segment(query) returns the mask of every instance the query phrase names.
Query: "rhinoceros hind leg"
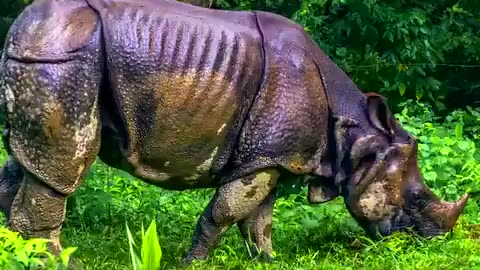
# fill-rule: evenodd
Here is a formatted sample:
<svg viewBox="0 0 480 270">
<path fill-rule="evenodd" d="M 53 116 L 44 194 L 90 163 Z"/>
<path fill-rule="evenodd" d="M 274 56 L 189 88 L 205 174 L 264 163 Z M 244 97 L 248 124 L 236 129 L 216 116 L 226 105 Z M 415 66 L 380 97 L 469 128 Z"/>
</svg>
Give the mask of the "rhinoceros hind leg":
<svg viewBox="0 0 480 270">
<path fill-rule="evenodd" d="M 0 208 L 5 214 L 9 218 L 10 214 L 10 210 L 14 199 L 20 187 L 21 182 L 23 178 L 23 170 L 21 166 L 14 160 L 10 157 L 7 161 L 4 166 L 0 171 Z"/>
<path fill-rule="evenodd" d="M 59 240 L 61 226 L 64 220 L 66 196 L 56 191 L 40 181 L 30 173 L 26 172 L 23 179 L 20 189 L 15 197 L 11 210 L 11 216 L 9 221 L 9 225 L 12 230 L 20 232 L 27 237 L 43 238 L 51 240 L 49 247 L 55 254 L 61 252 L 61 246 Z"/>
<path fill-rule="evenodd" d="M 272 223 L 273 209 L 275 201 L 275 193 L 273 190 L 264 201 L 250 214 L 245 218 L 241 220 L 237 223 L 240 231 L 245 241 L 251 257 L 255 257 L 259 256 L 260 260 L 272 261 L 271 255 L 273 250 L 272 245 Z"/>
<path fill-rule="evenodd" d="M 65 214 L 66 197 L 71 194 L 81 185 L 88 170 L 98 154 L 101 128 L 99 97 L 104 79 L 104 52 L 102 48 L 101 25 L 97 14 L 83 1 L 66 0 L 62 1 L 37 1 L 21 15 L 10 31 L 5 46 L 5 53 L 1 63 L 2 67 L 0 89 L 5 97 L 8 131 L 4 138 L 5 147 L 23 170 L 20 186 L 10 209 L 9 227 L 27 237 L 40 237 L 54 240 L 52 251 L 60 251 L 60 245 L 58 239 Z M 15 178 L 15 182 L 21 178 Z"/>
<path fill-rule="evenodd" d="M 247 176 L 240 178 L 225 184 L 219 188 L 214 196 L 199 219 L 196 228 L 193 238 L 192 245 L 184 261 L 187 264 L 195 260 L 201 260 L 207 258 L 212 248 L 216 246 L 221 237 L 232 224 L 244 219 L 255 211 L 262 204 L 272 191 L 276 185 L 279 174 L 276 169 L 264 169 Z"/>
</svg>

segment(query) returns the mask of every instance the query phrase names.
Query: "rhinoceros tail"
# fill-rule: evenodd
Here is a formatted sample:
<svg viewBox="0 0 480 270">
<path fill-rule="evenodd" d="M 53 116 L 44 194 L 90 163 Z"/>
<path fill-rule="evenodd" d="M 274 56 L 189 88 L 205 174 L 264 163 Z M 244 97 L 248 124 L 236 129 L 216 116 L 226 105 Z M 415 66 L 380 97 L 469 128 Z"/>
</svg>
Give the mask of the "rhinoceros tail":
<svg viewBox="0 0 480 270">
<path fill-rule="evenodd" d="M 4 93 L 2 85 L 3 85 L 3 76 L 4 62 L 5 57 L 3 49 L 0 49 L 0 126 L 4 127 L 6 120 L 6 102 Z"/>
</svg>

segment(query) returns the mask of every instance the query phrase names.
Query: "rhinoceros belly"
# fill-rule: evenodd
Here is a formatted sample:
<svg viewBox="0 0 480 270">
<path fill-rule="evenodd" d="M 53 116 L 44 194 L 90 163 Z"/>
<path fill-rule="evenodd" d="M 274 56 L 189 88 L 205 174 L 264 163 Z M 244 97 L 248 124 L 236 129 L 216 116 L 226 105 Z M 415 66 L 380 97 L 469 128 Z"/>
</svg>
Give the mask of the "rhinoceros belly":
<svg viewBox="0 0 480 270">
<path fill-rule="evenodd" d="M 206 15 L 198 17 L 178 16 L 170 9 L 168 13 L 161 10 L 143 9 L 139 7 L 117 5 L 101 14 L 104 30 L 107 61 L 112 96 L 110 101 L 115 103 L 116 113 L 120 115 L 126 132 L 127 149 L 122 152 L 123 169 L 145 180 L 164 187 L 179 189 L 210 185 L 208 173 L 212 166 L 219 167 L 228 159 L 237 135 L 260 84 L 263 65 L 261 39 L 255 28 L 249 26 L 254 24 L 254 17 L 242 24 L 221 22 Z"/>
</svg>

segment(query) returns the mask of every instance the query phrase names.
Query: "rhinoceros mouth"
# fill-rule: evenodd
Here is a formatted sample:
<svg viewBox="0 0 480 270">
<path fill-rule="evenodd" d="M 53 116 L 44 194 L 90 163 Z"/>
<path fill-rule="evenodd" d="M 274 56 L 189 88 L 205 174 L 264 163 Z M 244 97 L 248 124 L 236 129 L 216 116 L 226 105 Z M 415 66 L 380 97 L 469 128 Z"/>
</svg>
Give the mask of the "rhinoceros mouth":
<svg viewBox="0 0 480 270">
<path fill-rule="evenodd" d="M 377 222 L 369 223 L 363 223 L 362 226 L 365 230 L 366 233 L 370 238 L 378 240 L 383 237 L 391 235 L 394 232 L 410 232 L 413 228 L 412 218 L 401 209 L 398 209 L 393 215 Z"/>
<path fill-rule="evenodd" d="M 392 216 L 376 222 L 361 222 L 360 224 L 364 229 L 369 237 L 373 239 L 378 240 L 383 237 L 390 235 L 395 232 L 403 232 L 417 235 L 423 237 L 433 237 L 442 235 L 454 227 L 460 214 L 463 210 L 468 199 L 468 195 L 465 195 L 456 202 L 447 202 L 434 199 L 426 204 L 428 205 L 421 208 L 417 206 L 404 209 L 398 209 Z"/>
</svg>

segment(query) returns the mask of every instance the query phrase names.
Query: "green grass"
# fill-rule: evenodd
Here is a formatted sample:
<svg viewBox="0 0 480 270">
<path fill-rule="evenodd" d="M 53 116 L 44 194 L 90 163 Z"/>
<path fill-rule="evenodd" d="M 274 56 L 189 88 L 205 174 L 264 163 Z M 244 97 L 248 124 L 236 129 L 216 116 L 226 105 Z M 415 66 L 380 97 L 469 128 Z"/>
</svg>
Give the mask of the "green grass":
<svg viewBox="0 0 480 270">
<path fill-rule="evenodd" d="M 279 199 L 276 204 L 274 215 L 274 247 L 276 255 L 274 264 L 265 264 L 249 259 L 241 237 L 235 225 L 229 230 L 209 260 L 195 263 L 188 269 L 476 269 L 480 269 L 480 228 L 473 225 L 478 222 L 478 207 L 475 201 L 471 201 L 455 230 L 447 235 L 430 239 L 421 239 L 403 234 L 396 234 L 380 241 L 370 241 L 344 208 L 341 198 L 319 206 L 311 206 L 306 203 L 305 194 L 301 193 Z M 69 210 L 62 236 L 64 246 L 78 246 L 75 256 L 83 261 L 87 269 L 131 269 L 125 223 L 126 221 L 137 240 L 143 223 L 146 227 L 154 217 L 157 222 L 157 229 L 163 254 L 162 265 L 164 269 L 182 269 L 179 263 L 189 247 L 196 220 L 208 201 L 213 191 L 205 190 L 178 192 L 166 191 L 141 182 L 112 169 L 96 164 L 86 182 L 69 202 Z"/>
<path fill-rule="evenodd" d="M 428 239 L 422 239 L 404 234 L 395 234 L 380 241 L 371 241 L 349 214 L 340 198 L 322 205 L 312 206 L 306 203 L 305 192 L 278 199 L 275 207 L 273 240 L 276 255 L 274 263 L 266 264 L 249 259 L 241 237 L 235 225 L 230 229 L 217 247 L 209 260 L 195 263 L 187 269 L 403 269 L 480 269 L 480 226 L 473 225 L 479 222 L 479 208 L 475 199 L 471 201 L 454 231 L 444 236 Z M 69 199 L 67 219 L 61 236 L 63 245 L 79 247 L 73 256 L 82 261 L 86 269 L 132 269 L 129 255 L 128 242 L 125 224 L 127 223 L 137 240 L 140 239 L 141 224 L 148 226 L 152 219 L 156 219 L 158 236 L 163 252 L 162 269 L 185 269 L 179 263 L 189 247 L 196 220 L 208 202 L 214 190 L 204 190 L 177 192 L 167 191 L 144 183 L 116 170 L 104 166 L 98 161 L 82 187 Z"/>
</svg>

